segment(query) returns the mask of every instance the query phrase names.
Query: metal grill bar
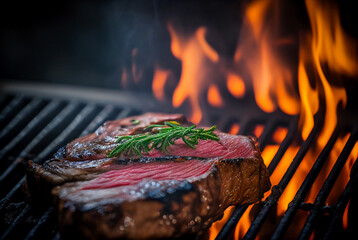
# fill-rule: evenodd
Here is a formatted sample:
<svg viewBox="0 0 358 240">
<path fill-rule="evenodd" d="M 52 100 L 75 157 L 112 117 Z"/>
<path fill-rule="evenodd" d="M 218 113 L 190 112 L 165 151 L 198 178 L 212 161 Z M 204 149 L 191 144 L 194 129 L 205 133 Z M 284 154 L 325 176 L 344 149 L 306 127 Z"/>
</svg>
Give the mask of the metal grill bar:
<svg viewBox="0 0 358 240">
<path fill-rule="evenodd" d="M 42 101 L 39 99 L 33 99 L 21 112 L 16 115 L 14 119 L 5 127 L 1 130 L 0 135 L 0 139 L 4 138 L 10 132 L 22 121 L 24 121 L 25 117 L 31 113 L 36 113 L 35 109 L 39 108 Z"/>
<path fill-rule="evenodd" d="M 47 210 L 42 216 L 38 222 L 31 230 L 27 235 L 25 238 L 25 240 L 27 240 L 33 238 L 36 233 L 45 222 L 48 221 L 49 218 L 51 214 L 53 214 L 55 211 L 56 210 L 52 207 L 51 207 L 47 209 Z"/>
<path fill-rule="evenodd" d="M 91 133 L 93 131 L 101 124 L 107 119 L 109 118 L 110 114 L 114 111 L 114 107 L 112 105 L 108 105 L 99 113 L 87 127 L 80 135 L 80 136 L 84 136 Z"/>
<path fill-rule="evenodd" d="M 13 98 L 12 97 L 12 96 L 5 94 L 1 94 L 0 97 L 0 113 L 1 113 L 3 109 L 4 109 L 6 105 L 8 105 Z M 1 116 L 0 119 L 2 118 Z"/>
<path fill-rule="evenodd" d="M 54 120 L 49 123 L 33 140 L 20 154 L 19 156 L 22 157 L 30 150 L 38 144 L 44 136 L 48 135 L 51 130 L 55 128 L 70 114 L 78 107 L 78 103 L 73 103 L 69 105 L 59 113 L 59 115 L 54 118 Z M 0 212 L 3 208 L 17 191 L 18 191 L 25 180 L 25 176 L 23 177 L 22 177 L 8 193 L 0 202 Z"/>
<path fill-rule="evenodd" d="M 299 150 L 282 178 L 278 184 L 278 185 L 272 187 L 271 193 L 264 202 L 264 204 L 261 210 L 255 219 L 252 223 L 245 236 L 244 239 L 254 239 L 258 233 L 266 218 L 271 208 L 276 205 L 279 198 L 291 179 L 309 148 L 312 144 L 320 127 L 320 124 L 316 123 L 314 127 L 308 137 Z"/>
<path fill-rule="evenodd" d="M 272 238 L 273 239 L 281 239 L 289 226 L 295 214 L 300 207 L 302 202 L 312 186 L 331 151 L 339 135 L 340 128 L 337 124 L 337 126 L 330 139 L 322 151 L 312 167 L 310 171 L 304 180 L 300 188 L 297 192 L 294 198 L 290 204 L 289 204 L 288 208 L 282 218 Z"/>
<path fill-rule="evenodd" d="M 40 153 L 38 157 L 34 159 L 35 162 L 39 162 L 44 160 L 47 156 L 57 149 L 62 142 L 66 140 L 66 139 L 81 122 L 82 120 L 87 118 L 90 113 L 94 110 L 94 105 L 91 104 L 86 106 L 75 118 L 67 128 L 61 133 L 59 137 L 54 140 Z M 25 177 L 24 177 L 16 184 L 15 188 L 10 191 L 11 195 L 8 194 L 5 199 L 9 200 L 12 196 L 20 187 L 24 182 L 25 181 Z M 5 238 L 18 223 L 20 221 L 14 221 L 12 225 L 11 226 L 1 238 Z M 28 211 L 30 210 L 28 203 L 24 209 L 22 216 Z"/>
<path fill-rule="evenodd" d="M 342 222 L 342 219 L 344 211 L 348 203 L 352 193 L 354 186 L 357 186 L 358 180 L 358 174 L 356 171 L 354 174 L 351 174 L 351 177 L 344 190 L 341 196 L 335 205 L 334 208 L 332 215 L 332 218 L 326 233 L 324 236 L 324 239 L 332 239 L 338 236 L 336 234 L 337 232 L 338 227 L 337 225 Z M 354 169 L 358 167 L 358 159 L 356 159 L 352 169 L 352 173 L 353 173 Z"/>
<path fill-rule="evenodd" d="M 60 145 L 63 142 L 69 137 L 75 128 L 78 129 L 78 124 L 83 124 L 83 120 L 87 119 L 89 114 L 94 110 L 94 105 L 87 105 L 75 118 L 71 123 L 60 135 L 60 136 L 53 141 L 40 153 L 38 158 L 34 159 L 35 161 L 40 162 L 46 159 L 46 156 L 56 150 Z M 88 132 L 94 131 L 96 127 L 104 121 L 110 114 L 114 110 L 113 106 L 104 108 L 87 126 L 82 132 L 81 135 L 85 134 Z M 30 232 L 28 233 L 27 238 L 31 238 L 45 221 L 52 212 L 49 208 L 40 219 L 40 220 Z M 25 177 L 23 177 L 10 192 L 5 198 L 9 200 L 25 181 Z M 7 234 L 2 236 L 4 239 L 16 226 L 20 222 L 21 218 L 19 218 L 6 233 Z M 21 216 L 23 216 L 30 210 L 29 205 L 26 205 Z M 126 117 L 124 116 L 130 112 L 125 109 L 120 112 L 121 116 Z M 78 103 L 70 104 L 71 106 L 75 105 Z M 3 206 L 6 204 L 4 201 Z M 42 136 L 40 134 L 39 138 Z M 69 113 L 73 111 L 69 111 Z"/>
<path fill-rule="evenodd" d="M 54 101 L 49 104 L 34 118 L 30 121 L 24 129 L 5 146 L 0 152 L 0 158 L 1 160 L 4 156 L 6 154 L 12 149 L 21 141 L 32 132 L 35 127 L 36 126 L 41 123 L 48 114 L 53 111 L 59 107 L 59 101 Z M 19 165 L 20 161 L 16 160 L 11 163 L 11 165 L 1 174 L 0 178 L 0 182 L 2 182 L 14 169 L 17 165 Z"/>
<path fill-rule="evenodd" d="M 8 193 L 2 200 L 1 198 L 0 205 L 0 211 L 2 211 L 2 210 L 9 201 L 13 195 L 14 195 L 16 191 L 18 191 L 24 182 L 25 180 L 25 176 L 21 178 L 16 184 Z"/>
<path fill-rule="evenodd" d="M 11 116 L 17 112 L 21 107 L 25 100 L 25 97 L 22 95 L 17 95 L 2 111 L 0 114 L 0 124 L 1 126 L 5 126 L 5 121 L 11 119 Z"/>
<path fill-rule="evenodd" d="M 228 238 L 233 232 L 234 231 L 237 224 L 241 218 L 244 213 L 247 209 L 249 205 L 245 204 L 236 208 L 215 239 L 218 240 L 228 239 Z M 297 128 L 297 118 L 296 120 L 291 122 L 289 126 L 289 130 L 285 138 L 281 144 L 273 159 L 270 164 L 272 170 L 268 172 L 270 176 L 271 175 L 274 169 L 291 143 L 295 134 L 296 134 Z M 271 129 L 264 131 L 262 135 L 264 140 L 260 140 L 266 143 L 268 135 L 274 130 Z M 275 128 L 275 124 L 272 123 L 268 125 L 271 128 Z M 263 149 L 263 146 L 260 146 L 260 149 Z M 274 164 L 271 163 L 275 160 Z M 264 145 L 263 143 L 260 144 Z M 267 129 L 269 128 L 264 128 Z"/>
<path fill-rule="evenodd" d="M 22 236 L 19 238 L 34 239 L 46 232 L 46 238 L 59 239 L 59 235 L 56 228 L 47 229 L 48 225 L 55 222 L 55 212 L 53 207 L 36 211 L 38 215 L 34 216 L 30 205 L 24 203 L 20 189 L 26 178 L 17 172 L 21 158 L 29 159 L 31 154 L 36 155 L 35 161 L 41 163 L 50 157 L 57 149 L 76 137 L 86 135 L 92 132 L 106 120 L 121 118 L 137 114 L 144 110 L 137 110 L 127 105 L 118 107 L 115 103 L 98 106 L 95 101 L 91 104 L 76 101 L 72 102 L 39 98 L 29 98 L 21 94 L 14 97 L 0 98 L 2 102 L 7 101 L 7 105 L 1 103 L 0 124 L 11 126 L 5 130 L 0 130 L 0 134 L 3 138 L 11 135 L 10 139 L 0 151 L 0 157 L 10 156 L 9 160 L 15 159 L 0 176 L 0 184 L 11 178 L 11 182 L 8 187 L 10 191 L 3 191 L 4 198 L 0 202 L 0 213 L 16 201 L 22 201 L 18 209 L 20 213 L 12 222 L 10 227 L 6 231 L 2 230 L 1 239 L 10 238 L 14 236 Z M 327 180 L 326 192 L 322 189 L 316 200 L 320 206 L 302 202 L 321 169 L 337 138 L 339 131 L 337 127 L 328 144 L 323 150 L 304 181 L 281 221 L 273 237 L 281 238 L 291 223 L 291 219 L 299 208 L 309 210 L 317 208 L 317 212 L 313 217 L 309 216 L 305 225 L 310 224 L 310 232 L 321 213 L 330 213 L 331 226 L 325 237 L 332 237 L 333 226 L 339 224 L 344 210 L 350 198 L 353 187 L 358 180 L 358 174 L 353 173 L 340 198 L 334 207 L 324 207 L 324 203 L 337 177 L 357 139 L 357 131 L 352 134 L 338 159 L 341 163 L 333 168 L 338 173 L 331 173 Z M 314 128 L 307 139 L 300 148 L 279 184 L 273 187 L 271 195 L 266 200 L 246 235 L 245 239 L 255 238 L 259 231 L 269 212 L 275 205 L 300 164 L 320 128 L 319 123 L 316 119 Z M 253 115 L 240 118 L 240 134 L 252 134 L 251 127 L 259 123 L 265 126 L 259 140 L 259 149 L 264 149 L 269 142 L 271 137 L 278 126 L 282 126 L 283 121 L 278 114 L 272 114 L 265 122 Z M 286 136 L 268 167 L 270 175 L 278 165 L 297 133 L 297 122 L 291 119 Z M 239 220 L 247 209 L 248 205 L 236 207 L 223 229 L 219 233 L 216 239 L 226 239 L 231 236 Z M 24 148 L 13 156 L 14 149 L 22 144 L 26 146 Z M 218 118 L 219 123 L 225 124 L 231 117 Z M 22 143 L 22 137 L 36 134 L 35 138 L 28 138 Z M 36 125 L 44 125 L 43 129 L 33 129 Z M 345 150 L 350 140 L 352 145 L 350 150 Z M 52 112 L 52 116 L 46 116 L 46 111 Z M 30 116 L 35 111 L 36 119 Z M 61 112 L 57 113 L 57 108 L 61 108 Z M 354 136 L 354 143 L 350 139 Z M 23 115 L 22 119 L 17 115 Z M 22 231 L 18 231 L 21 227 Z"/>
<path fill-rule="evenodd" d="M 269 138 L 272 136 L 273 132 L 276 128 L 277 125 L 278 127 L 278 123 L 277 119 L 272 119 L 266 124 L 262 133 L 259 139 L 258 140 L 259 147 L 260 149 L 264 149 L 265 148 Z"/>
<path fill-rule="evenodd" d="M 23 218 L 28 212 L 30 210 L 30 206 L 28 205 L 26 205 L 24 209 L 22 211 L 17 217 L 6 231 L 1 237 L 0 240 L 5 239 L 11 232 L 14 228 Z"/>
<path fill-rule="evenodd" d="M 109 117 L 114 110 L 114 106 L 108 105 L 95 117 L 81 133 L 80 136 L 86 135 L 87 134 L 93 131 Z M 31 239 L 37 232 L 45 222 L 46 222 L 50 215 L 54 213 L 54 208 L 50 207 L 42 216 L 39 221 L 34 228 L 30 231 L 26 237 L 26 239 Z M 128 112 L 128 111 L 123 110 L 118 114 L 121 114 L 124 118 Z"/>
<path fill-rule="evenodd" d="M 297 124 L 298 120 L 296 118 L 296 121 L 292 121 L 289 126 L 289 130 L 285 138 L 282 143 L 281 143 L 277 152 L 271 161 L 268 167 L 267 168 L 270 175 L 272 174 L 275 169 L 282 158 L 284 154 L 292 142 L 293 139 L 297 132 Z"/>
<path fill-rule="evenodd" d="M 239 134 L 242 135 L 247 135 L 249 130 L 249 120 L 247 116 L 244 116 L 243 119 L 240 120 L 240 125 Z"/>
<path fill-rule="evenodd" d="M 20 158 L 25 158 L 28 152 L 34 148 L 39 145 L 40 142 L 44 137 L 49 135 L 52 130 L 58 127 L 60 123 L 72 113 L 79 105 L 78 103 L 74 103 L 69 105 L 65 108 L 46 126 L 44 128 L 27 146 L 24 150 L 22 150 L 15 161 L 15 162 L 19 162 Z M 11 190 L 0 203 L 0 211 L 4 205 L 13 195 L 21 185 L 23 183 L 24 179 L 23 179 L 15 185 L 14 189 Z"/>
<path fill-rule="evenodd" d="M 115 119 L 118 119 L 126 117 L 130 115 L 131 113 L 131 109 L 128 107 L 125 108 L 117 115 Z"/>
<path fill-rule="evenodd" d="M 246 204 L 235 208 L 234 212 L 232 214 L 221 230 L 218 234 L 215 239 L 216 240 L 228 239 L 234 231 L 236 226 L 244 213 L 247 209 L 249 205 Z"/>
<path fill-rule="evenodd" d="M 299 239 L 308 239 L 312 232 L 316 222 L 318 216 L 337 178 L 344 165 L 345 164 L 350 153 L 357 140 L 358 135 L 358 131 L 356 129 L 349 138 L 341 153 L 323 185 L 315 200 L 313 209 L 311 211 L 307 219 L 300 236 Z"/>
<path fill-rule="evenodd" d="M 85 107 L 75 118 L 61 133 L 58 137 L 54 138 L 56 139 L 50 143 L 41 153 L 37 155 L 38 156 L 32 160 L 35 162 L 40 162 L 50 157 L 50 156 L 54 151 L 55 150 L 61 147 L 61 145 L 64 145 L 66 140 L 71 133 L 77 128 L 78 128 L 81 123 L 81 121 L 89 116 L 89 115 L 94 109 L 95 108 L 93 104 L 90 104 Z"/>
<path fill-rule="evenodd" d="M 103 124 L 103 123 L 109 116 L 114 109 L 114 107 L 110 105 L 108 105 L 94 118 L 82 132 L 79 136 L 82 136 L 94 131 L 98 126 L 98 125 Z M 53 213 L 53 209 L 51 206 L 44 214 L 41 218 L 39 222 L 29 233 L 26 238 L 27 239 L 28 239 L 32 238 L 49 217 L 49 215 Z M 119 113 L 122 117 L 126 117 L 130 112 L 126 108 Z"/>
<path fill-rule="evenodd" d="M 79 107 L 79 103 L 75 102 L 74 102 L 70 104 L 69 104 L 55 116 L 32 140 L 19 154 L 19 158 L 26 158 L 26 157 L 30 151 L 40 144 L 41 140 L 46 136 L 50 135 L 50 134 L 55 128 L 59 127 L 62 122 L 72 114 L 75 110 L 75 109 Z"/>
</svg>

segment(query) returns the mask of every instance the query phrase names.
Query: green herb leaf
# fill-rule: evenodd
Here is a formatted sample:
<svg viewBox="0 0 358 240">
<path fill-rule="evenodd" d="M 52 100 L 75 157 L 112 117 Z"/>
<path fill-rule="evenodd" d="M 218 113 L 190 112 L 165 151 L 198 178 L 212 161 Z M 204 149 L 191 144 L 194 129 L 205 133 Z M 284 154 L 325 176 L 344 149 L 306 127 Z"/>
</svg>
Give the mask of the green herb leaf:
<svg viewBox="0 0 358 240">
<path fill-rule="evenodd" d="M 169 152 L 167 148 L 171 145 L 175 144 L 176 140 L 181 138 L 185 144 L 194 149 L 198 143 L 198 139 L 205 140 L 211 140 L 220 141 L 219 137 L 213 132 L 216 128 L 216 126 L 212 126 L 212 127 L 206 130 L 202 128 L 198 128 L 194 125 L 189 127 L 181 126 L 178 122 L 170 121 L 171 122 L 166 122 L 162 125 L 151 125 L 143 129 L 145 130 L 151 128 L 155 130 L 148 133 L 124 136 L 119 136 L 117 142 L 119 145 L 109 153 L 108 157 L 114 157 L 122 155 L 134 155 L 134 154 L 142 156 L 143 153 L 149 153 L 152 149 L 156 149 L 165 152 Z"/>
<path fill-rule="evenodd" d="M 139 124 L 141 122 L 138 120 L 132 120 L 132 123 L 135 125 Z"/>
</svg>

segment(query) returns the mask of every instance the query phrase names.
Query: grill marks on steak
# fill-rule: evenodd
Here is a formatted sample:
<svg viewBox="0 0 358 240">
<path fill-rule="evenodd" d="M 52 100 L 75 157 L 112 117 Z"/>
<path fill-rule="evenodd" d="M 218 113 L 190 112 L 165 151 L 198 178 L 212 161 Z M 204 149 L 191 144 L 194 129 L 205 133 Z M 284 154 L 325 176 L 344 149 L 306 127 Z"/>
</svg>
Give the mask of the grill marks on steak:
<svg viewBox="0 0 358 240">
<path fill-rule="evenodd" d="M 108 122 L 94 133 L 75 140 L 68 144 L 64 151 L 42 165 L 31 163 L 27 175 L 27 185 L 33 197 L 43 203 L 43 197 L 48 197 L 51 190 L 58 206 L 61 233 L 64 238 L 84 237 L 89 239 L 136 238 L 168 238 L 181 236 L 184 234 L 199 233 L 208 229 L 212 223 L 222 217 L 224 210 L 231 205 L 257 202 L 270 187 L 269 176 L 260 154 L 255 138 L 226 134 L 219 131 L 215 132 L 221 141 L 201 140 L 194 150 L 183 143 L 181 139 L 168 148 L 169 153 L 153 150 L 143 156 L 108 158 L 107 154 L 117 146 L 115 136 L 140 133 L 148 125 L 174 120 L 184 124 L 187 120 L 181 115 L 145 114 L 144 115 Z M 140 121 L 136 125 L 134 119 Z"/>
</svg>

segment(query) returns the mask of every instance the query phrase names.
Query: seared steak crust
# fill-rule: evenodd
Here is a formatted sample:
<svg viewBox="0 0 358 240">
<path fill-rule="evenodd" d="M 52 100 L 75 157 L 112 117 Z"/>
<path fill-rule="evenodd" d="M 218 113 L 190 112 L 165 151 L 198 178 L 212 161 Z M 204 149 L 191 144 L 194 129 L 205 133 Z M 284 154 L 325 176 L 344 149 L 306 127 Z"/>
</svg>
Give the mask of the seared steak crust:
<svg viewBox="0 0 358 240">
<path fill-rule="evenodd" d="M 136 185 L 105 189 L 87 190 L 82 189 L 86 182 L 68 183 L 53 190 L 53 194 L 58 197 L 60 217 L 60 227 L 65 237 L 74 234 L 90 239 L 115 239 L 119 238 L 138 239 L 164 238 L 175 237 L 193 233 L 200 233 L 208 229 L 213 222 L 221 218 L 224 211 L 229 205 L 238 205 L 257 202 L 262 198 L 264 192 L 270 188 L 266 169 L 260 158 L 237 159 L 215 160 L 214 166 L 206 173 L 199 177 L 183 181 L 171 180 L 157 181 L 145 180 Z"/>
<path fill-rule="evenodd" d="M 208 229 L 213 222 L 221 218 L 227 206 L 258 202 L 270 187 L 268 172 L 264 164 L 255 138 L 228 134 L 218 131 L 214 132 L 221 138 L 219 142 L 208 140 L 199 142 L 195 149 L 188 148 L 180 139 L 168 149 L 170 154 L 154 150 L 142 157 L 137 156 L 108 158 L 108 154 L 116 145 L 116 136 L 142 133 L 147 125 L 160 124 L 166 121 L 177 121 L 183 124 L 187 123 L 184 116 L 176 114 L 168 115 L 152 113 L 108 122 L 94 133 L 74 140 L 56 154 L 54 158 L 41 165 L 30 162 L 27 175 L 27 187 L 34 201 L 42 204 L 53 197 L 58 207 L 61 234 L 65 238 L 109 239 L 124 238 L 132 239 L 169 238 L 195 233 L 200 233 Z M 156 168 L 147 168 L 151 164 L 165 170 L 168 163 L 180 163 L 182 171 L 186 169 L 184 164 L 195 162 L 184 175 L 190 177 L 178 178 L 181 172 L 176 172 L 175 167 L 167 173 L 156 173 Z M 133 174 L 133 169 L 141 176 L 147 176 L 142 178 Z M 106 185 L 101 185 L 103 179 L 110 182 Z"/>
</svg>

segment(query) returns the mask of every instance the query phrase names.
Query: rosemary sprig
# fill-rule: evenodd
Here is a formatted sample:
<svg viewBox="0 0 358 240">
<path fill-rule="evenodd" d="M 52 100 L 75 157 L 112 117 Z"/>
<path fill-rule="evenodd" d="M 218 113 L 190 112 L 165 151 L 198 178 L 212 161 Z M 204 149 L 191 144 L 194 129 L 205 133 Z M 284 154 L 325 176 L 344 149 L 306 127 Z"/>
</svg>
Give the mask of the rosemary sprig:
<svg viewBox="0 0 358 240">
<path fill-rule="evenodd" d="M 168 148 L 169 146 L 174 144 L 176 140 L 181 138 L 185 144 L 194 149 L 198 143 L 198 139 L 205 140 L 211 140 L 220 141 L 219 137 L 213 132 L 216 128 L 216 126 L 212 126 L 212 127 L 206 130 L 202 128 L 198 128 L 194 125 L 188 127 L 182 126 L 177 122 L 171 121 L 169 122 L 164 122 L 164 125 L 151 125 L 145 128 L 144 130 L 151 128 L 155 129 L 148 133 L 124 136 L 118 137 L 117 143 L 120 143 L 116 148 L 109 153 L 108 157 L 114 157 L 119 156 L 122 154 L 131 156 L 135 154 L 138 155 L 143 156 L 142 153 L 146 153 L 148 154 L 150 150 L 155 149 L 159 150 L 163 152 L 165 151 L 169 153 Z"/>
</svg>

